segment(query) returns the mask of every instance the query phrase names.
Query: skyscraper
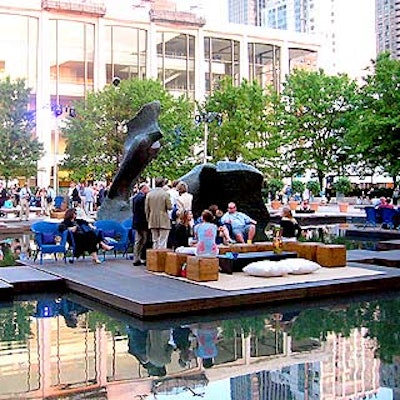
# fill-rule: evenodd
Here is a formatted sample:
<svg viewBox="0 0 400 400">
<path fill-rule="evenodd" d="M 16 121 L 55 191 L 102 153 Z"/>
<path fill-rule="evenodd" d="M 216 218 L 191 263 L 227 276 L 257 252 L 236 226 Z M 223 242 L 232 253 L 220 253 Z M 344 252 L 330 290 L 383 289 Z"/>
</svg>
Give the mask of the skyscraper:
<svg viewBox="0 0 400 400">
<path fill-rule="evenodd" d="M 375 1 L 380 4 L 377 20 L 381 27 L 380 44 L 394 53 L 400 55 L 400 32 L 396 37 L 396 20 L 400 26 L 400 0 L 267 0 L 229 0 L 229 22 L 242 23 L 262 26 L 269 28 L 316 35 L 321 39 L 322 45 L 319 57 L 319 65 L 329 73 L 348 73 L 351 77 L 358 78 L 364 74 L 364 70 L 376 56 L 375 21 Z"/>
<path fill-rule="evenodd" d="M 377 52 L 389 51 L 395 59 L 400 59 L 400 0 L 376 0 L 376 38 Z"/>
</svg>

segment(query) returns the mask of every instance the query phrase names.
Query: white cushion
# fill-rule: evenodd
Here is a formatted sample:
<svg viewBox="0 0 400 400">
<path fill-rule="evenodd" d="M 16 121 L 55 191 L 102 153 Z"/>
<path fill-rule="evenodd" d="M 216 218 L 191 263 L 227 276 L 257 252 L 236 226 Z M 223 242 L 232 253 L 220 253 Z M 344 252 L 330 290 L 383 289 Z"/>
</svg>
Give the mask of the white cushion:
<svg viewBox="0 0 400 400">
<path fill-rule="evenodd" d="M 195 255 L 196 249 L 196 247 L 186 247 L 182 246 L 175 249 L 175 252 L 180 254 Z"/>
<path fill-rule="evenodd" d="M 278 263 L 287 264 L 288 268 L 290 268 L 290 274 L 300 275 L 301 274 L 308 274 L 314 272 L 322 267 L 317 263 L 306 259 L 300 258 L 290 258 L 292 259 L 287 259 L 279 261 L 280 262 Z"/>
<path fill-rule="evenodd" d="M 243 272 L 244 272 L 250 275 L 267 277 L 282 276 L 290 274 L 294 274 L 296 275 L 312 273 L 322 267 L 318 264 L 309 260 L 301 258 L 291 258 L 278 261 L 271 261 L 267 260 L 254 262 L 249 264 L 243 268 Z"/>
<path fill-rule="evenodd" d="M 290 271 L 287 265 L 281 264 L 277 261 L 263 260 L 265 261 L 259 261 L 248 264 L 247 266 L 243 268 L 243 272 L 244 272 L 250 275 L 268 277 L 280 276 L 287 275 Z"/>
</svg>

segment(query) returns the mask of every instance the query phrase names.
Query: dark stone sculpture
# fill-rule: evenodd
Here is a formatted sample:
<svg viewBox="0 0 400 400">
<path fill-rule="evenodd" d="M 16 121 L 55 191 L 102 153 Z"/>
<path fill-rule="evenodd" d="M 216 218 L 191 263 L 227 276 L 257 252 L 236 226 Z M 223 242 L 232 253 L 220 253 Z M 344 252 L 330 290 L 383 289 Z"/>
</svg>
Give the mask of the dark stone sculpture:
<svg viewBox="0 0 400 400">
<path fill-rule="evenodd" d="M 144 169 L 158 153 L 161 146 L 159 142 L 162 136 L 158 123 L 158 119 L 160 112 L 160 101 L 154 101 L 143 106 L 134 118 L 127 123 L 128 133 L 127 139 L 125 143 L 125 153 L 119 169 L 114 178 L 107 196 L 102 205 L 98 213 L 98 220 L 112 219 L 120 222 L 131 217 L 129 199 L 129 195 L 132 184 L 137 180 Z"/>
<path fill-rule="evenodd" d="M 263 180 L 263 176 L 261 172 L 253 167 L 242 163 L 230 162 L 217 162 L 217 165 L 209 164 L 199 165 L 187 174 L 180 178 L 188 184 L 189 192 L 193 194 L 193 203 L 192 207 L 194 216 L 198 217 L 204 209 L 206 209 L 212 204 L 217 204 L 225 213 L 228 202 L 235 202 L 239 211 L 244 212 L 257 221 L 257 227 L 256 240 L 267 240 L 264 231 L 270 218 L 269 214 L 261 195 L 261 191 Z"/>
</svg>

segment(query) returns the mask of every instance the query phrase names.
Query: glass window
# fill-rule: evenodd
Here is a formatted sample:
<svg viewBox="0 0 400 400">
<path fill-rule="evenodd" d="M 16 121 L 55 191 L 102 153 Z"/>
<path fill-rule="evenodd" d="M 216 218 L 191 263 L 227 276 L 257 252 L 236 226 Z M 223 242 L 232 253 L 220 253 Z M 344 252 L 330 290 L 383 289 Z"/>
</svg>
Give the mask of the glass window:
<svg viewBox="0 0 400 400">
<path fill-rule="evenodd" d="M 312 71 L 317 69 L 317 53 L 314 51 L 304 49 L 290 48 L 289 51 L 289 68 L 291 73 L 295 69 L 303 69 Z"/>
<path fill-rule="evenodd" d="M 237 41 L 225 39 L 206 37 L 204 42 L 205 48 L 205 60 L 207 64 L 206 71 L 206 91 L 210 93 L 213 89 L 223 77 L 228 76 L 232 77 L 235 84 L 239 84 L 240 76 L 240 67 L 239 63 L 240 57 L 240 43 Z"/>
<path fill-rule="evenodd" d="M 26 79 L 28 86 L 32 88 L 36 93 L 38 49 L 38 22 L 37 18 L 16 15 L 4 14 L 0 14 L 0 79 L 9 75 L 11 79 L 22 78 Z"/>
<path fill-rule="evenodd" d="M 50 50 L 50 69 L 51 91 L 52 98 L 55 98 L 55 104 L 61 104 L 59 98 L 61 93 L 70 99 L 76 99 L 83 98 L 87 90 L 93 89 L 94 61 L 94 25 L 80 22 L 59 20 L 51 20 Z M 62 105 L 67 106 L 67 104 Z"/>
<path fill-rule="evenodd" d="M 157 32 L 158 78 L 163 83 L 165 88 L 173 94 L 180 95 L 185 94 L 190 98 L 194 99 L 195 85 L 195 64 L 194 60 L 195 50 L 195 40 L 194 36 L 172 32 Z"/>
<path fill-rule="evenodd" d="M 146 79 L 146 60 L 147 38 L 147 31 L 135 28 L 119 26 L 108 26 L 106 29 L 106 50 L 107 58 L 106 71 L 107 81 L 111 82 L 113 77 L 117 76 L 122 79 L 129 79 L 131 78 Z"/>
<path fill-rule="evenodd" d="M 250 80 L 255 80 L 263 87 L 269 85 L 273 85 L 277 90 L 280 86 L 280 48 L 274 45 L 259 43 L 248 43 L 249 63 L 249 76 Z"/>
</svg>

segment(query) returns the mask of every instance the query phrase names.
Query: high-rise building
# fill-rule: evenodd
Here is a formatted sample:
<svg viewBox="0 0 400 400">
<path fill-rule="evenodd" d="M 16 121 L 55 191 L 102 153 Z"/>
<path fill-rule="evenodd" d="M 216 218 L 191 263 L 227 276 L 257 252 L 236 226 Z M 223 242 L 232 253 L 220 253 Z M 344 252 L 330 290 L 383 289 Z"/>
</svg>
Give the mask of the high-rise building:
<svg viewBox="0 0 400 400">
<path fill-rule="evenodd" d="M 382 23 L 382 42 L 387 46 L 400 52 L 400 34 L 396 35 L 394 24 L 398 20 L 400 24 L 400 0 L 268 0 L 229 0 L 229 14 L 231 22 L 262 26 L 273 29 L 317 35 L 321 39 L 320 66 L 329 74 L 347 73 L 354 78 L 358 78 L 364 75 L 364 70 L 376 56 L 375 33 L 375 1 L 382 4 Z M 257 10 L 259 17 L 255 19 L 253 10 Z M 393 27 L 390 35 L 388 26 Z"/>
<path fill-rule="evenodd" d="M 229 22 L 239 24 L 244 24 L 258 26 L 262 26 L 262 13 L 265 7 L 266 0 L 228 0 L 228 12 L 229 16 L 228 18 Z"/>
<path fill-rule="evenodd" d="M 377 52 L 389 51 L 394 58 L 400 59 L 400 0 L 376 0 L 376 38 Z"/>
</svg>

